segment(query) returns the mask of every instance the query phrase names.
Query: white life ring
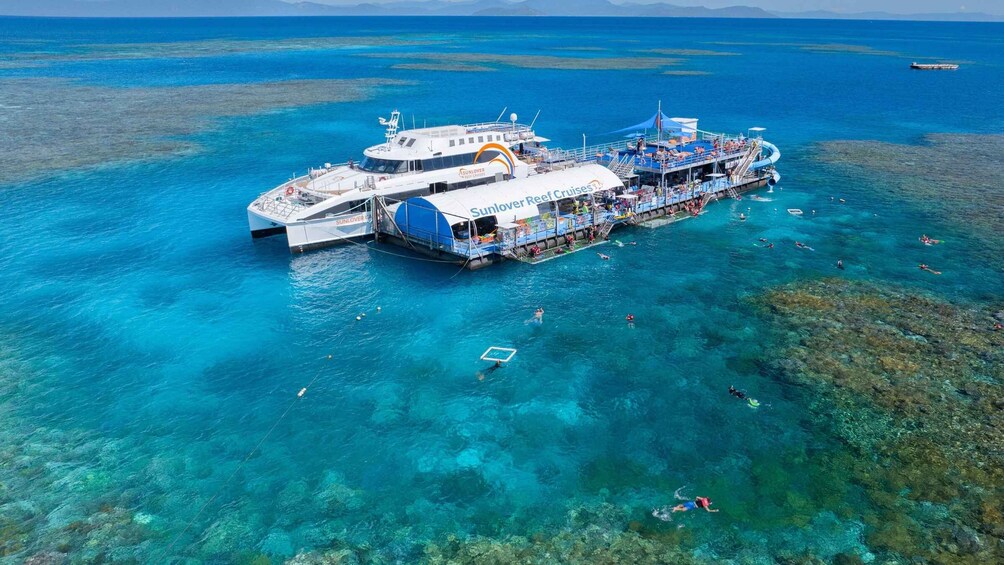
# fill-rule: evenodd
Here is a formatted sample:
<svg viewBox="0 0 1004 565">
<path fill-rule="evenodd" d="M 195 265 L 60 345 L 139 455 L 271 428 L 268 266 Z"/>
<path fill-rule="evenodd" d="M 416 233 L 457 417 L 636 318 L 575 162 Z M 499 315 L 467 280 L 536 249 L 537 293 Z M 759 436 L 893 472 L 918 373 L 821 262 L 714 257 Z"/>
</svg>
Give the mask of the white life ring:
<svg viewBox="0 0 1004 565">
<path fill-rule="evenodd" d="M 294 192 L 294 187 L 292 186 L 288 186 L 285 190 L 285 195 L 288 196 L 292 196 Z"/>
</svg>

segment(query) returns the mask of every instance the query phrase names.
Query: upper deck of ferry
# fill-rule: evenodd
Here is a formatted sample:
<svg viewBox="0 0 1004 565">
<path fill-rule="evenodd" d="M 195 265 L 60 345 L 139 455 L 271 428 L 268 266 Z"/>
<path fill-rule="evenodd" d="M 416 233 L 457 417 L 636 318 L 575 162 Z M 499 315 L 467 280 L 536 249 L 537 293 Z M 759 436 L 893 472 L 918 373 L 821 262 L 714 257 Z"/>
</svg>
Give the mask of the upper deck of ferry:
<svg viewBox="0 0 1004 565">
<path fill-rule="evenodd" d="M 543 139 L 536 136 L 531 125 L 517 123 L 514 119 L 511 123 L 501 122 L 487 122 L 462 125 L 451 125 L 417 128 L 391 133 L 385 143 L 370 147 L 363 152 L 367 158 L 400 161 L 423 159 L 476 152 L 487 143 L 495 143 L 508 147 L 521 142 L 539 141 Z"/>
</svg>

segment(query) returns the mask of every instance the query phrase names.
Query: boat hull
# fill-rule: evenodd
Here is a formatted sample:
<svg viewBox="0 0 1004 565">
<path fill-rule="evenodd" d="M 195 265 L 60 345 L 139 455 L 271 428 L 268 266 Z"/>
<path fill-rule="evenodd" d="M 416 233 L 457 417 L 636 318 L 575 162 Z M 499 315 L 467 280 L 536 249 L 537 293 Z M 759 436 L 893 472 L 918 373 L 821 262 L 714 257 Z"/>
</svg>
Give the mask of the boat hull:
<svg viewBox="0 0 1004 565">
<path fill-rule="evenodd" d="M 261 215 L 249 208 L 247 211 L 248 215 L 248 223 L 252 238 L 256 239 L 285 233 L 285 225 L 270 218 Z"/>
<path fill-rule="evenodd" d="M 373 236 L 373 227 L 372 214 L 369 210 L 358 213 L 304 221 L 291 222 L 285 226 L 289 250 L 294 253 L 301 253 L 321 248 L 368 238 Z"/>
</svg>

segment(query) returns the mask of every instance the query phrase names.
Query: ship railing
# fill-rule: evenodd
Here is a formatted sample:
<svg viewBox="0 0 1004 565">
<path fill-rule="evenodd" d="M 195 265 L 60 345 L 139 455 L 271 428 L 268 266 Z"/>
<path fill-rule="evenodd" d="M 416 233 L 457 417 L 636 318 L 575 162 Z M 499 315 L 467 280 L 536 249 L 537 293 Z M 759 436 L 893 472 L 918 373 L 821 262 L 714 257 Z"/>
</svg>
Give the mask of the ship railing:
<svg viewBox="0 0 1004 565">
<path fill-rule="evenodd" d="M 288 218 L 296 212 L 308 208 L 306 204 L 284 196 L 267 197 L 267 196 L 260 197 L 256 204 L 257 208 L 262 211 L 277 218 Z"/>
<path fill-rule="evenodd" d="M 522 221 L 516 229 L 513 239 L 497 231 L 487 235 L 470 238 L 461 238 L 451 232 L 447 234 L 419 229 L 409 226 L 407 231 L 398 232 L 400 236 L 414 243 L 433 249 L 446 251 L 454 255 L 471 259 L 489 254 L 507 252 L 516 247 L 532 245 L 551 237 L 560 237 L 592 226 L 599 227 L 607 224 L 614 225 L 630 222 L 637 214 L 712 195 L 728 192 L 734 186 L 727 178 L 722 177 L 707 181 L 697 181 L 665 188 L 646 186 L 631 192 L 639 197 L 633 205 L 613 204 L 611 210 L 601 205 L 585 209 L 578 213 L 547 214 Z"/>
<path fill-rule="evenodd" d="M 670 156 L 663 160 L 648 157 L 639 159 L 639 166 L 667 171 L 687 166 L 691 166 L 699 163 L 703 164 L 714 161 L 724 161 L 742 156 L 745 152 L 741 150 L 733 151 L 727 153 L 721 150 L 715 150 L 697 154 L 695 154 L 681 158 L 673 158 Z"/>
<path fill-rule="evenodd" d="M 612 152 L 616 155 L 616 151 L 610 143 L 601 143 L 587 146 L 583 148 L 566 149 L 558 148 L 549 150 L 547 157 L 543 160 L 548 163 L 567 161 L 592 162 L 607 156 Z"/>
<path fill-rule="evenodd" d="M 544 163 L 572 160 L 584 162 L 598 161 L 602 164 L 610 163 L 612 159 L 621 159 L 621 152 L 632 149 L 615 142 L 607 142 L 587 146 L 583 148 L 567 149 L 558 148 L 549 150 L 547 155 L 544 159 Z M 709 151 L 702 154 L 696 154 L 680 159 L 666 159 L 666 163 L 672 163 L 673 167 L 686 164 L 713 160 L 713 158 L 730 158 L 734 155 L 744 154 L 744 148 L 724 154 L 721 150 Z M 652 165 L 658 160 L 649 157 L 635 156 L 635 165 L 651 168 L 659 168 Z M 737 141 L 739 138 L 725 138 L 725 141 Z"/>
<path fill-rule="evenodd" d="M 531 125 L 516 123 L 515 125 L 510 122 L 480 122 L 482 123 L 467 124 L 461 127 L 466 128 L 467 133 L 492 132 L 528 132 L 532 131 Z"/>
</svg>

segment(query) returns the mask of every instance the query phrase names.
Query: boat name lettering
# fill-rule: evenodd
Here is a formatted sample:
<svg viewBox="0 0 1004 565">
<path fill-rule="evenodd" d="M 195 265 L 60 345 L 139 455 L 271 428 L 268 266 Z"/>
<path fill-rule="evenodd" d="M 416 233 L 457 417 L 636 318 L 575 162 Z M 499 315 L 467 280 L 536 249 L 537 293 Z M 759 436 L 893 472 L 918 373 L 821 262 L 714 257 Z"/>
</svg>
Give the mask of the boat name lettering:
<svg viewBox="0 0 1004 565">
<path fill-rule="evenodd" d="M 566 189 L 551 190 L 539 195 L 529 195 L 522 199 L 506 202 L 497 202 L 485 207 L 473 207 L 469 209 L 472 218 L 478 218 L 508 211 L 524 207 L 573 197 L 594 192 L 601 187 L 598 181 L 594 181 L 589 184 L 583 186 Z"/>
<path fill-rule="evenodd" d="M 459 170 L 459 175 L 463 178 L 468 178 L 472 177 L 481 176 L 486 172 L 484 167 L 473 168 L 461 167 Z"/>
<path fill-rule="evenodd" d="M 358 214 L 353 216 L 345 218 L 341 218 L 335 221 L 335 225 L 341 225 L 352 224 L 366 221 L 366 214 Z"/>
</svg>

